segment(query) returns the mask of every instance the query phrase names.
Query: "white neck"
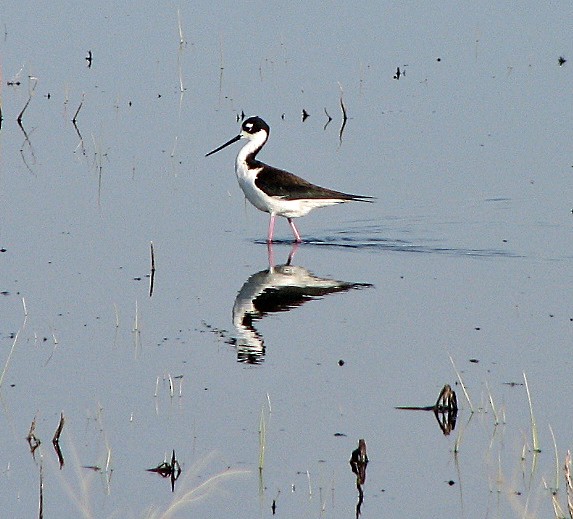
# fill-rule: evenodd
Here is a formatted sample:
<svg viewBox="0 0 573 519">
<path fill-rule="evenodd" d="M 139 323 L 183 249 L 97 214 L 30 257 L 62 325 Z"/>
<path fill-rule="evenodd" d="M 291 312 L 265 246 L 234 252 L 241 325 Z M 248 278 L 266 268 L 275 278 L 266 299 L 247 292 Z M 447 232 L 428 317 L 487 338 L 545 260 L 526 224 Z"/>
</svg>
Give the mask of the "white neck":
<svg viewBox="0 0 573 519">
<path fill-rule="evenodd" d="M 254 158 L 267 141 L 268 135 L 265 131 L 261 131 L 250 137 L 248 141 L 238 153 L 236 161 L 237 165 L 245 163 L 248 157 Z"/>
</svg>

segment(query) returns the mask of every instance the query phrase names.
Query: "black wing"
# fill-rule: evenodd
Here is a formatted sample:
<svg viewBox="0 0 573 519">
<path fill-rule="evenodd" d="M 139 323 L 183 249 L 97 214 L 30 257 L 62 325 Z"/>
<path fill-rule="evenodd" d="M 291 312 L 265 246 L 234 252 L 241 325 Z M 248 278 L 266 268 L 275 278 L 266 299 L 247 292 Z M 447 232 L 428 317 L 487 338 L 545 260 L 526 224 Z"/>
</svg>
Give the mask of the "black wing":
<svg viewBox="0 0 573 519">
<path fill-rule="evenodd" d="M 269 196 L 280 197 L 288 200 L 307 199 L 338 199 L 346 201 L 371 201 L 372 197 L 358 195 L 354 195 L 325 188 L 315 185 L 289 172 L 266 165 L 257 161 L 256 167 L 262 167 L 263 171 L 260 172 L 255 181 L 256 186 Z"/>
</svg>

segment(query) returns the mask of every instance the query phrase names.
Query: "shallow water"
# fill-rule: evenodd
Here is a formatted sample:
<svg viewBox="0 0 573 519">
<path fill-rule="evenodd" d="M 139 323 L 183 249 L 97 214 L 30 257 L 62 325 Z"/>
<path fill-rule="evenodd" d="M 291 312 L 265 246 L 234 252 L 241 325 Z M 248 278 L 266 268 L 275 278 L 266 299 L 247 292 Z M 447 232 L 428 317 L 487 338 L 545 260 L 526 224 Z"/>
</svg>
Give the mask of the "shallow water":
<svg viewBox="0 0 573 519">
<path fill-rule="evenodd" d="M 348 461 L 360 438 L 365 438 L 369 459 L 360 516 L 547 517 L 553 513 L 551 489 L 564 507 L 563 459 L 573 444 L 567 410 L 572 393 L 570 348 L 573 323 L 571 300 L 572 221 L 570 64 L 557 65 L 569 39 L 568 10 L 533 5 L 517 14 L 496 5 L 474 8 L 364 5 L 360 13 L 337 8 L 235 4 L 179 6 L 184 43 L 179 45 L 177 6 L 99 4 L 81 10 L 62 1 L 61 5 L 5 8 L 0 16 L 3 121 L 0 136 L 0 364 L 4 370 L 1 387 L 0 503 L 7 517 L 38 515 L 41 481 L 44 517 L 271 516 L 274 499 L 277 515 L 303 517 L 355 517 L 358 492 Z M 260 159 L 329 187 L 378 197 L 375 204 L 346 204 L 314 212 L 297 224 L 305 242 L 293 249 L 289 227 L 279 220 L 271 256 L 264 241 L 268 217 L 245 204 L 232 171 L 237 146 L 206 159 L 204 154 L 236 133 L 240 111 L 264 117 L 273 131 Z M 431 406 L 446 382 L 455 389 L 460 409 L 454 430 L 446 437 L 431 413 L 395 410 L 396 406 Z M 183 470 L 172 494 L 170 481 L 145 470 L 171 459 L 173 449 Z M 65 463 L 61 470 L 51 442 L 62 412 L 66 418 L 60 442 Z M 522 374 L 527 375 L 541 451 L 534 455 L 529 403 Z M 149 297 L 150 241 L 154 246 L 156 268 L 153 295 Z M 41 444 L 32 457 L 26 439 L 32 422 Z M 259 475 L 261 422 L 265 430 L 264 471 Z M 341 136 L 340 88 L 349 117 Z M 15 120 L 34 90 L 20 127 Z M 399 65 L 405 76 L 391 79 Z M 91 69 L 84 58 L 93 51 Z"/>
</svg>

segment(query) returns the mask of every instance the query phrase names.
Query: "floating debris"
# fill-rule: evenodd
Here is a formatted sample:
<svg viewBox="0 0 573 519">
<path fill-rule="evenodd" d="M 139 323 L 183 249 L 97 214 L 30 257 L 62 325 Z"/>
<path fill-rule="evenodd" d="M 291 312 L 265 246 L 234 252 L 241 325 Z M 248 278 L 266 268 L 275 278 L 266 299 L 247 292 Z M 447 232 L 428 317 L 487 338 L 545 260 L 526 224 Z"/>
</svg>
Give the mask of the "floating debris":
<svg viewBox="0 0 573 519">
<path fill-rule="evenodd" d="M 82 468 L 94 471 L 95 472 L 100 472 L 102 471 L 101 467 L 100 467 L 96 465 L 83 465 Z"/>
<path fill-rule="evenodd" d="M 35 436 L 36 420 L 35 416 L 30 427 L 29 432 L 26 438 L 30 448 L 30 451 L 35 459 L 35 452 L 37 448 L 41 445 L 41 441 Z"/>
<path fill-rule="evenodd" d="M 358 444 L 358 448 L 353 451 L 349 462 L 351 466 L 353 472 L 357 477 L 357 486 L 361 486 L 365 484 L 366 478 L 366 468 L 369 460 L 367 455 L 366 448 L 366 444 L 364 439 L 359 439 Z"/>
<path fill-rule="evenodd" d="M 441 391 L 435 404 L 431 406 L 416 407 L 404 406 L 395 407 L 395 409 L 404 410 L 433 411 L 435 417 L 442 432 L 445 436 L 449 435 L 455 428 L 458 410 L 456 395 L 449 384 L 445 384 Z"/>
<path fill-rule="evenodd" d="M 165 461 L 156 467 L 147 470 L 147 471 L 156 473 L 165 478 L 169 477 L 171 482 L 171 488 L 174 493 L 174 486 L 181 473 L 181 468 L 179 463 L 176 458 L 175 452 L 173 449 L 172 454 L 171 462 L 169 463 Z"/>
</svg>

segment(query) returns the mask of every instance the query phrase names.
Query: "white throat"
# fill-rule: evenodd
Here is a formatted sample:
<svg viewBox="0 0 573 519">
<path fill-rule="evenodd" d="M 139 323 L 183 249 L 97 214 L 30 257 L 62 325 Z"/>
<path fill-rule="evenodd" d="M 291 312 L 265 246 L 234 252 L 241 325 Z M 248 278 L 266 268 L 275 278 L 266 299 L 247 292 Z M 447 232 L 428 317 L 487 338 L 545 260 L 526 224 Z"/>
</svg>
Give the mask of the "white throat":
<svg viewBox="0 0 573 519">
<path fill-rule="evenodd" d="M 264 131 L 260 131 L 253 135 L 248 135 L 248 141 L 239 152 L 237 156 L 236 163 L 237 169 L 242 165 L 246 165 L 247 160 L 249 157 L 253 158 L 253 156 L 257 154 L 264 145 L 268 138 L 268 134 Z"/>
</svg>

